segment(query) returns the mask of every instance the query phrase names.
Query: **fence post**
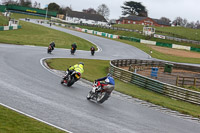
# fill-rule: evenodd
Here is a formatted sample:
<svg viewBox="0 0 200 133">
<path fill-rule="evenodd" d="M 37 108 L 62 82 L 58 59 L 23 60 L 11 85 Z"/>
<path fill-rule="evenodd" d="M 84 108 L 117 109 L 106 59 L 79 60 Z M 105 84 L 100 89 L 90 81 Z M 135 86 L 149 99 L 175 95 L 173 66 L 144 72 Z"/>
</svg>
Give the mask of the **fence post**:
<svg viewBox="0 0 200 133">
<path fill-rule="evenodd" d="M 184 85 L 184 81 L 185 77 L 183 77 L 182 84 L 183 87 Z"/>
<path fill-rule="evenodd" d="M 196 78 L 194 78 L 194 87 L 196 87 Z"/>
<path fill-rule="evenodd" d="M 176 81 L 176 86 L 178 86 L 179 79 L 179 75 L 178 74 Z"/>
</svg>

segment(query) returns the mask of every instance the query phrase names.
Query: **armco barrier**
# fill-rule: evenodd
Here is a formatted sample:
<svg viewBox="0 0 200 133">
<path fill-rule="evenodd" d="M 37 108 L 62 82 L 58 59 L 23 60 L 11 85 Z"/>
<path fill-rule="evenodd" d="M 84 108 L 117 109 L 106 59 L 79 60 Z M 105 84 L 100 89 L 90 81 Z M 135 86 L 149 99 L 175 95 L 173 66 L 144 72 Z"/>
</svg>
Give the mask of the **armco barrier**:
<svg viewBox="0 0 200 133">
<path fill-rule="evenodd" d="M 197 48 L 191 47 L 190 51 L 200 52 L 200 48 Z"/>
<path fill-rule="evenodd" d="M 187 102 L 189 102 L 195 104 L 200 105 L 200 92 L 198 92 L 183 88 L 168 84 L 149 78 L 135 73 L 118 67 L 123 66 L 128 66 L 132 64 L 137 64 L 150 65 L 154 66 L 155 65 L 164 65 L 165 63 L 166 62 L 147 60 L 143 60 L 129 59 L 125 59 L 123 60 L 112 60 L 110 63 L 110 73 L 116 78 L 120 80 L 125 82 L 134 84 L 146 89 L 156 92 L 163 95 L 168 96 L 175 99 L 180 100 Z M 191 66 L 190 70 L 191 69 L 195 68 L 193 69 L 200 71 L 200 68 L 195 66 Z M 177 67 L 184 68 L 184 65 L 177 64 L 176 63 Z M 188 69 L 188 67 L 190 66 L 186 65 L 186 69 Z"/>
<path fill-rule="evenodd" d="M 190 52 L 190 46 L 186 46 L 180 45 L 172 44 L 172 48 L 178 49 L 189 50 Z"/>
<path fill-rule="evenodd" d="M 157 42 L 156 41 L 156 46 L 160 46 L 165 47 L 172 48 L 172 44 L 165 43 Z"/>
</svg>

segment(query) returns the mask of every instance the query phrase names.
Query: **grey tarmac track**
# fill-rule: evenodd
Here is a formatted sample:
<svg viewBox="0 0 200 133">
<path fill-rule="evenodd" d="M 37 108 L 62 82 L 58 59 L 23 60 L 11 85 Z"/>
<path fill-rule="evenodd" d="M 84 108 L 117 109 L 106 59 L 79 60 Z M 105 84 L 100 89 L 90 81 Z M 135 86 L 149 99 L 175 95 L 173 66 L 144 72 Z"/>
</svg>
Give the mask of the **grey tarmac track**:
<svg viewBox="0 0 200 133">
<path fill-rule="evenodd" d="M 100 47 L 103 51 L 95 53 L 95 56 L 91 56 L 89 51 L 77 51 L 74 56 L 70 55 L 70 51 L 65 49 L 55 49 L 51 55 L 46 53 L 47 47 L 21 46 L 4 44 L 0 44 L 0 103 L 4 104 L 32 116 L 67 130 L 77 133 L 155 133 L 198 133 L 200 130 L 200 124 L 196 122 L 170 115 L 157 110 L 152 109 L 132 101 L 131 102 L 125 98 L 114 93 L 111 98 L 101 105 L 91 102 L 86 99 L 87 94 L 91 88 L 91 86 L 81 81 L 79 81 L 71 87 L 67 87 L 60 84 L 61 77 L 51 73 L 42 67 L 39 61 L 43 58 L 54 58 L 58 57 L 75 58 L 102 59 L 106 60 L 117 59 L 131 58 L 144 59 L 148 59 L 149 55 L 148 55 L 134 47 L 103 38 L 61 28 L 53 26 L 50 28 L 52 28 L 73 34 L 91 41 Z"/>
</svg>

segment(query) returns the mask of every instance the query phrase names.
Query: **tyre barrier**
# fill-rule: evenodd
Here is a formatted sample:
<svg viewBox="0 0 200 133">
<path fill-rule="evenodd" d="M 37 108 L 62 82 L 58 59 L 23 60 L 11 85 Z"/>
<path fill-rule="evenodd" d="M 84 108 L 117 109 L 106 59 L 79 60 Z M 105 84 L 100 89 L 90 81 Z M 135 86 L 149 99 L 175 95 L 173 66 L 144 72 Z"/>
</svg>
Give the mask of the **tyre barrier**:
<svg viewBox="0 0 200 133">
<path fill-rule="evenodd" d="M 21 29 L 23 27 L 19 25 L 17 26 L 0 26 L 0 31 L 13 30 L 17 29 Z"/>
</svg>

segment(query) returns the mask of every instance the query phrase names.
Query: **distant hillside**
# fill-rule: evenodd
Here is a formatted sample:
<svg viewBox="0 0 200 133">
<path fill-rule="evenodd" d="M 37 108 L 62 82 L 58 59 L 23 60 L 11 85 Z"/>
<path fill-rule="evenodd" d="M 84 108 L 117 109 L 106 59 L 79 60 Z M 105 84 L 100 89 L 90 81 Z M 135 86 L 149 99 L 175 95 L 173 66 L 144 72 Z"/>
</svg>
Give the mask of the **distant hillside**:
<svg viewBox="0 0 200 133">
<path fill-rule="evenodd" d="M 155 27 L 156 29 L 156 34 L 160 34 L 174 37 L 183 38 L 183 39 L 196 40 L 200 41 L 200 29 L 194 29 L 182 27 Z M 142 31 L 143 29 L 143 25 L 139 25 L 135 24 L 131 25 L 132 24 L 117 24 L 112 27 L 118 27 L 130 29 L 133 29 Z"/>
</svg>

